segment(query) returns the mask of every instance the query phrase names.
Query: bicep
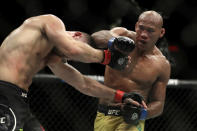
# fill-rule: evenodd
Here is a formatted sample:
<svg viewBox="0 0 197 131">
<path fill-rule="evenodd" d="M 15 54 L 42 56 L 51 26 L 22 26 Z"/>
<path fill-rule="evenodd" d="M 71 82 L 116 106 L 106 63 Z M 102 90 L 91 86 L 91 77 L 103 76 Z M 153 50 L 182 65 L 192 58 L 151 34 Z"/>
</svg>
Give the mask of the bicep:
<svg viewBox="0 0 197 131">
<path fill-rule="evenodd" d="M 166 84 L 163 82 L 159 80 L 156 81 L 158 82 L 155 82 L 151 90 L 151 92 L 149 96 L 149 102 L 158 101 L 164 102 L 165 101 L 166 91 Z"/>
<path fill-rule="evenodd" d="M 117 37 L 118 36 L 127 36 L 125 35 L 129 32 L 128 31 L 126 28 L 122 27 L 114 27 L 116 28 L 112 28 L 110 31 L 112 35 L 113 33 L 113 36 Z"/>
<path fill-rule="evenodd" d="M 126 28 L 122 27 L 116 27 L 114 28 L 110 29 L 112 30 L 103 30 L 93 33 L 91 36 L 94 42 L 94 46 L 98 48 L 107 48 L 108 41 L 113 37 L 123 36 L 127 36 L 128 37 L 129 32 Z"/>
<path fill-rule="evenodd" d="M 103 30 L 96 32 L 91 35 L 93 42 L 93 46 L 97 48 L 107 48 L 107 46 L 109 39 L 111 39 L 113 37 L 109 30 Z"/>
<path fill-rule="evenodd" d="M 47 15 L 42 19 L 44 19 L 43 26 L 43 31 L 44 33 L 42 34 L 45 34 L 49 42 L 54 44 L 55 46 L 59 46 L 63 45 L 63 42 L 66 37 L 67 39 L 68 34 L 67 36 L 65 28 L 63 21 L 62 23 L 62 20 L 57 17 L 53 15 Z"/>
<path fill-rule="evenodd" d="M 166 87 L 168 83 L 170 76 L 170 66 L 168 65 L 167 64 L 165 68 L 163 68 L 163 71 L 162 69 L 161 74 L 153 85 L 151 92 L 150 100 L 153 101 L 159 101 L 163 102 L 165 101 L 166 91 Z"/>
<path fill-rule="evenodd" d="M 43 27 L 43 30 L 46 35 L 48 41 L 54 45 L 58 50 L 62 54 L 69 57 L 73 55 L 72 54 L 73 52 L 77 52 L 78 46 L 73 46 L 79 43 L 75 40 L 67 33 L 64 25 L 62 21 L 58 17 L 51 15 L 50 15 L 45 18 L 46 22 Z"/>
<path fill-rule="evenodd" d="M 116 27 L 111 30 L 111 34 L 113 34 L 115 36 L 125 36 L 130 38 L 134 40 L 135 42 L 135 37 L 136 33 L 133 31 L 131 31 L 123 27 Z"/>
</svg>

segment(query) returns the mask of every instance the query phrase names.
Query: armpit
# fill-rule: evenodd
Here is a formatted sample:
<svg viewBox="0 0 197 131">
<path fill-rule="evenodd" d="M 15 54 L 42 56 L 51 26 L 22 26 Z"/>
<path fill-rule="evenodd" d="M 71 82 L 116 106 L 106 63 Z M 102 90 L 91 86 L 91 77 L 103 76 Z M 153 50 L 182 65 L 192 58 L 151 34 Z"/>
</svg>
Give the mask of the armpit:
<svg viewBox="0 0 197 131">
<path fill-rule="evenodd" d="M 52 53 L 54 53 L 59 56 L 61 57 L 65 57 L 63 53 L 61 51 L 54 47 L 52 50 Z"/>
</svg>

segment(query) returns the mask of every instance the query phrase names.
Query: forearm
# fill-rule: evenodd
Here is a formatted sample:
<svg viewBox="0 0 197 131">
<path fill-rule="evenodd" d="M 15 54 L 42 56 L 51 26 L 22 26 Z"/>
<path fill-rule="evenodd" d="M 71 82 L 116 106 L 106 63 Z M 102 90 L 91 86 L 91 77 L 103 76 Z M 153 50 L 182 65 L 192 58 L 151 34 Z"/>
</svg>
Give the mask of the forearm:
<svg viewBox="0 0 197 131">
<path fill-rule="evenodd" d="M 67 83 L 69 84 L 82 93 L 87 95 L 95 97 L 108 99 L 111 101 L 115 100 L 114 99 L 114 96 L 116 91 L 110 88 L 109 88 L 95 80 L 91 79 L 90 78 L 83 75 L 78 71 L 71 66 L 67 64 L 68 65 L 66 65 L 62 63 L 57 63 L 59 64 L 54 64 L 49 66 L 49 67 L 55 75 L 62 79 L 63 80 Z"/>
<path fill-rule="evenodd" d="M 78 41 L 75 42 L 79 42 L 78 45 L 79 45 L 76 50 L 76 52 L 72 53 L 70 57 L 72 57 L 72 60 L 74 60 L 86 63 L 101 63 L 103 61 L 104 57 L 104 55 L 103 50 L 96 49 L 85 43 L 81 43 Z"/>
<path fill-rule="evenodd" d="M 148 119 L 156 117 L 162 114 L 164 106 L 163 102 L 157 101 L 153 101 L 155 102 L 151 102 L 147 104 L 148 109 L 147 107 L 147 109 L 148 115 L 146 119 Z"/>
<path fill-rule="evenodd" d="M 92 47 L 86 43 L 83 42 L 78 40 L 73 39 L 72 37 L 65 32 L 58 32 L 55 34 L 53 34 L 53 38 L 51 35 L 50 40 L 52 44 L 53 42 L 56 49 L 57 47 L 57 49 L 61 55 L 71 60 L 73 60 L 86 63 L 101 63 L 103 60 L 103 50 L 99 50 Z"/>
<path fill-rule="evenodd" d="M 92 79 L 86 76 L 84 76 L 84 80 L 86 84 L 84 90 L 87 94 L 87 95 L 96 97 L 101 98 L 108 99 L 109 101 L 113 101 L 114 103 L 114 99 L 116 91 L 115 90 L 104 85 L 100 83 L 99 82 Z"/>
<path fill-rule="evenodd" d="M 55 75 L 63 80 L 67 83 L 74 87 L 81 87 L 82 85 L 82 88 L 84 84 L 84 80 L 80 72 L 79 72 L 74 68 L 66 63 L 67 64 L 65 64 L 61 62 L 57 63 L 56 63 L 48 65 L 51 70 Z"/>
</svg>

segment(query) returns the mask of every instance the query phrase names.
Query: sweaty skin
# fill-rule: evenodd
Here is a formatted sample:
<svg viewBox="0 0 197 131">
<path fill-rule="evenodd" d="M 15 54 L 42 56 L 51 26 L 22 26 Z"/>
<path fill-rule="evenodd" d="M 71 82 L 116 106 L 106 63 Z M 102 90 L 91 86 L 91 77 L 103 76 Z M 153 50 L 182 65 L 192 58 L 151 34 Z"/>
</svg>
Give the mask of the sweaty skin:
<svg viewBox="0 0 197 131">
<path fill-rule="evenodd" d="M 1 45 L 0 50 L 0 80 L 6 81 L 14 84 L 27 91 L 32 81 L 33 76 L 40 70 L 45 67 L 54 55 L 53 49 L 56 49 L 56 53 L 59 53 L 65 57 L 70 59 L 88 63 L 96 62 L 98 63 L 103 60 L 103 51 L 95 49 L 88 45 L 83 42 L 87 42 L 87 41 L 80 32 L 72 32 L 66 31 L 63 22 L 57 17 L 53 15 L 49 14 L 50 15 L 44 15 L 28 18 L 30 19 L 25 20 L 23 24 L 8 35 Z M 74 85 L 78 89 L 83 88 L 83 93 L 98 97 L 103 97 L 110 98 L 112 101 L 115 91 L 105 86 L 98 87 L 102 85 L 96 81 L 86 78 L 79 72 L 70 66 L 65 65 L 69 71 L 67 71 L 67 75 L 77 77 L 81 83 L 76 84 L 75 80 L 71 79 L 72 77 L 65 79 L 65 81 L 69 80 L 69 84 Z M 91 82 L 97 86 L 96 91 L 90 90 L 88 86 L 86 88 L 87 82 Z M 107 94 L 106 96 L 102 96 L 103 92 Z M 88 90 L 84 90 L 87 88 Z"/>
<path fill-rule="evenodd" d="M 104 80 L 104 84 L 114 89 L 118 89 L 122 90 L 126 92 L 137 92 L 143 96 L 145 100 L 147 107 L 148 115 L 147 119 L 152 118 L 159 116 L 162 112 L 164 107 L 166 88 L 166 86 L 170 77 L 170 65 L 167 59 L 163 56 L 161 52 L 155 45 L 159 38 L 163 37 L 165 30 L 162 26 L 163 26 L 163 19 L 159 14 L 154 11 L 146 11 L 140 15 L 135 27 L 135 32 L 127 30 L 126 28 L 120 27 L 116 27 L 109 31 L 108 30 L 104 30 L 93 33 L 92 36 L 95 42 L 95 46 L 99 48 L 107 48 L 107 42 L 111 37 L 124 36 L 131 38 L 135 41 L 136 47 L 130 54 L 131 59 L 131 63 L 127 66 L 130 66 L 122 71 L 118 71 L 113 69 L 106 65 Z M 101 98 L 99 101 L 100 104 L 111 105 L 115 105 L 112 103 L 106 99 Z"/>
</svg>

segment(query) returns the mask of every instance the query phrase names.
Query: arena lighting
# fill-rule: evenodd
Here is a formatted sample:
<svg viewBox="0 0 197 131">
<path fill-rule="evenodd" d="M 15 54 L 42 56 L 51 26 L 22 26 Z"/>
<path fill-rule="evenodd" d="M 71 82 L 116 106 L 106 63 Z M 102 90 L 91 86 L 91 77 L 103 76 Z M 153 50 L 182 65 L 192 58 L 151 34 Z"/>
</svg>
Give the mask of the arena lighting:
<svg viewBox="0 0 197 131">
<path fill-rule="evenodd" d="M 178 52 L 179 51 L 179 47 L 175 45 L 171 45 L 168 47 L 169 51 L 174 52 Z"/>
</svg>

